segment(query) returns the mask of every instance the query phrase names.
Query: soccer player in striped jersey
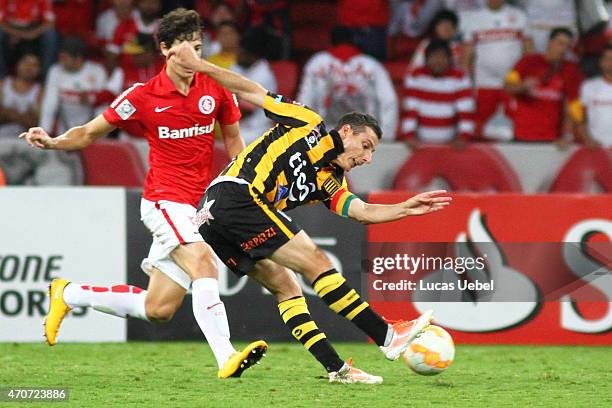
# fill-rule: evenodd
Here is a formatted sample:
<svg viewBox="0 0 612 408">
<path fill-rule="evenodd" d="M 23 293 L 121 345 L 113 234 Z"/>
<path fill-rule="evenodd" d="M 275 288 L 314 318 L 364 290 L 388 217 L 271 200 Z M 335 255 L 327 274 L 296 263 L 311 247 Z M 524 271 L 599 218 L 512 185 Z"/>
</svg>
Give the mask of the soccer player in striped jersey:
<svg viewBox="0 0 612 408">
<path fill-rule="evenodd" d="M 306 203 L 321 202 L 340 215 L 366 223 L 378 223 L 398 220 L 410 215 L 419 215 L 441 210 L 449 205 L 451 198 L 443 195 L 444 191 L 423 193 L 395 205 L 367 204 L 348 191 L 343 173 L 370 161 L 382 133 L 376 120 L 367 114 L 353 113 L 345 115 L 334 130 L 328 131 L 316 112 L 271 93 L 253 81 L 204 61 L 189 47 L 177 46 L 169 52 L 177 65 L 194 71 L 204 73 L 245 100 L 264 108 L 266 114 L 278 124 L 246 148 L 211 184 L 205 195 L 205 201 L 196 218 L 200 233 L 230 269 L 239 275 L 248 275 L 263 285 L 275 295 L 281 316 L 293 335 L 328 370 L 330 382 L 379 384 L 383 379 L 360 370 L 340 358 L 324 334 L 312 319 L 295 275 L 285 268 L 301 273 L 312 283 L 316 292 L 334 311 L 348 319 L 372 338 L 390 361 L 397 359 L 413 339 L 429 325 L 432 316 L 430 311 L 413 321 L 388 324 L 372 309 L 333 267 L 329 259 L 294 221 L 282 212 Z"/>
</svg>

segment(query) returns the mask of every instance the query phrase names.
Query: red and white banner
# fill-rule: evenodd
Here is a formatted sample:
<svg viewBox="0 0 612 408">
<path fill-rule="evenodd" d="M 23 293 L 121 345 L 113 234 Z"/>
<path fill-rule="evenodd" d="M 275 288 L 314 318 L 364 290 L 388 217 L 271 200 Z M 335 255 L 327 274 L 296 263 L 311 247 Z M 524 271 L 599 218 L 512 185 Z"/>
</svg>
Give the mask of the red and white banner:
<svg viewBox="0 0 612 408">
<path fill-rule="evenodd" d="M 443 212 L 421 217 L 410 217 L 399 222 L 369 226 L 368 233 L 370 268 L 366 285 L 370 304 L 388 319 L 411 318 L 430 307 L 434 309 L 436 323 L 449 329 L 455 340 L 462 343 L 555 344 L 612 344 L 612 195 L 543 195 L 497 194 L 493 195 L 455 194 L 452 205 Z M 466 279 L 456 267 L 423 268 L 424 262 L 440 251 L 454 262 L 462 254 L 477 264 L 483 259 L 484 267 L 478 272 L 490 281 L 496 280 L 496 290 L 488 294 L 477 289 L 471 301 L 465 299 L 465 291 L 439 291 Z M 409 194 L 395 193 L 370 194 L 368 201 L 374 203 L 394 203 L 408 198 Z M 422 264 L 418 271 L 407 272 L 406 256 Z M 435 285 L 438 290 L 434 296 L 426 291 Z"/>
</svg>

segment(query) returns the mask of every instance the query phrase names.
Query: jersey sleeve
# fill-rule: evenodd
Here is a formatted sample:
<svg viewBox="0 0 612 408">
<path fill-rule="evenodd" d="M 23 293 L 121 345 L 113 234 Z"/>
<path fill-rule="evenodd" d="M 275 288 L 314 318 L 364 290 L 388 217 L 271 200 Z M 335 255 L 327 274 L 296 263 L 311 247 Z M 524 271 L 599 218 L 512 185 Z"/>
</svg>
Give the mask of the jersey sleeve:
<svg viewBox="0 0 612 408">
<path fill-rule="evenodd" d="M 241 118 L 241 114 L 236 96 L 224 88 L 221 88 L 221 100 L 217 118 L 219 123 L 223 125 L 230 125 L 235 123 Z"/>
<path fill-rule="evenodd" d="M 275 122 L 279 123 L 286 126 L 295 128 L 307 126 L 307 127 L 314 128 L 322 122 L 322 118 L 319 114 L 304 106 L 274 93 L 268 93 L 264 99 L 263 107 L 265 111 L 266 116 Z"/>
<path fill-rule="evenodd" d="M 517 62 L 513 68 L 507 75 L 505 79 L 507 83 L 512 84 L 516 84 L 521 82 L 526 75 L 528 68 L 530 64 L 526 57 L 523 57 Z"/>
<path fill-rule="evenodd" d="M 583 77 L 579 69 L 576 65 L 572 64 L 568 68 L 564 83 L 566 99 L 570 116 L 575 122 L 580 123 L 584 122 L 584 113 L 583 106 L 580 101 L 580 90 L 583 78 Z"/>
<path fill-rule="evenodd" d="M 137 83 L 127 89 L 112 102 L 112 103 L 102 114 L 107 121 L 113 126 L 125 129 L 133 129 L 135 125 L 139 120 L 141 115 L 138 104 L 140 98 L 138 94 L 139 87 L 143 85 L 142 83 Z"/>
<path fill-rule="evenodd" d="M 327 197 L 323 202 L 328 209 L 343 217 L 348 217 L 348 210 L 351 201 L 358 197 L 348 190 L 347 182 L 345 176 L 340 183 L 331 172 L 322 174 L 322 177 L 319 177 L 320 187 Z"/>
<path fill-rule="evenodd" d="M 583 80 L 583 76 L 580 71 L 578 67 L 574 64 L 570 64 L 567 69 L 566 74 L 564 79 L 565 89 L 564 89 L 567 101 L 571 102 L 577 100 L 580 94 L 580 87 Z"/>
</svg>

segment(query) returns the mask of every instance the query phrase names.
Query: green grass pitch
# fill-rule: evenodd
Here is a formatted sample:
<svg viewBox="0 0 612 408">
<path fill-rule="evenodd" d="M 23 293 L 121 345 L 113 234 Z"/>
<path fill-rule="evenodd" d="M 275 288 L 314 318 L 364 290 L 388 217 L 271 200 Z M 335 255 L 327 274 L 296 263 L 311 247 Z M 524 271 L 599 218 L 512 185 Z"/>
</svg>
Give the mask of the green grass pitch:
<svg viewBox="0 0 612 408">
<path fill-rule="evenodd" d="M 124 344 L 60 344 L 52 348 L 41 344 L 0 344 L 0 387 L 69 387 L 70 403 L 39 403 L 35 406 L 112 407 L 116 406 L 169 407 L 388 407 L 612 407 L 612 347 L 458 346 L 455 361 L 447 371 L 438 376 L 424 377 L 412 373 L 402 361 L 388 362 L 373 344 L 338 343 L 336 347 L 343 358 L 353 357 L 355 366 L 384 377 L 384 384 L 376 386 L 328 384 L 323 370 L 298 343 L 273 343 L 262 364 L 246 372 L 241 379 L 216 380 L 216 367 L 207 345 L 187 342 L 147 343 L 132 342 Z M 18 403 L 0 403 L 9 407 L 22 406 Z"/>
</svg>

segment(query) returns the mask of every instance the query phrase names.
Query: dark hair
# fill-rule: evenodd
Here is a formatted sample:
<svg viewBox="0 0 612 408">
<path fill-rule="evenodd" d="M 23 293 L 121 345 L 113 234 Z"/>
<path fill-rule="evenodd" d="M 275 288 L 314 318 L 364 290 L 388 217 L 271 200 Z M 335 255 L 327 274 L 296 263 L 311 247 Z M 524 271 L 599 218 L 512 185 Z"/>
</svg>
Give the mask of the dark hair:
<svg viewBox="0 0 612 408">
<path fill-rule="evenodd" d="M 457 14 L 453 11 L 448 9 L 442 9 L 436 13 L 431 23 L 430 28 L 433 31 L 437 24 L 443 21 L 449 21 L 456 29 L 459 21 Z"/>
<path fill-rule="evenodd" d="M 382 138 L 382 131 L 378 122 L 374 117 L 370 115 L 365 113 L 352 112 L 342 116 L 339 121 L 335 129 L 338 130 L 344 125 L 347 124 L 351 125 L 354 133 L 359 133 L 363 132 L 365 127 L 368 127 L 374 131 L 379 140 Z"/>
<path fill-rule="evenodd" d="M 240 48 L 254 56 L 256 58 L 261 58 L 265 57 L 269 44 L 270 37 L 264 26 L 256 26 L 246 29 L 242 34 L 240 40 Z"/>
<path fill-rule="evenodd" d="M 30 49 L 27 49 L 23 51 L 18 53 L 16 57 L 16 62 L 19 63 L 19 62 L 27 57 L 34 57 L 40 62 L 41 59 L 37 53 Z"/>
<path fill-rule="evenodd" d="M 87 48 L 85 42 L 81 38 L 74 36 L 70 36 L 62 39 L 59 49 L 60 52 L 63 52 L 73 57 L 85 57 Z"/>
<path fill-rule="evenodd" d="M 572 39 L 574 38 L 574 33 L 573 35 L 572 31 L 565 27 L 556 27 L 551 30 L 549 37 L 549 41 L 554 39 L 555 38 L 559 35 L 565 35 Z"/>
<path fill-rule="evenodd" d="M 221 29 L 223 27 L 230 27 L 236 31 L 238 33 L 240 33 L 240 28 L 238 24 L 234 21 L 230 20 L 226 20 L 222 21 L 215 27 L 217 31 Z"/>
<path fill-rule="evenodd" d="M 331 29 L 330 38 L 332 45 L 347 44 L 353 44 L 353 36 L 352 32 L 349 28 L 342 26 L 337 26 Z"/>
<path fill-rule="evenodd" d="M 608 51 L 612 51 L 612 43 L 608 43 L 603 49 L 601 53 L 602 58 L 604 54 Z"/>
<path fill-rule="evenodd" d="M 433 38 L 427 46 L 425 50 L 425 59 L 427 60 L 430 56 L 433 53 L 441 50 L 445 52 L 449 58 L 452 58 L 452 52 L 450 46 L 448 42 L 443 40 Z"/>
<path fill-rule="evenodd" d="M 194 33 L 197 33 L 197 36 L 201 37 L 202 23 L 200 16 L 196 11 L 183 8 L 178 8 L 164 15 L 160 23 L 157 35 L 157 39 L 159 43 L 164 43 L 169 49 L 176 40 L 185 40 L 189 41 L 197 39 L 199 37 L 194 37 Z"/>
</svg>

